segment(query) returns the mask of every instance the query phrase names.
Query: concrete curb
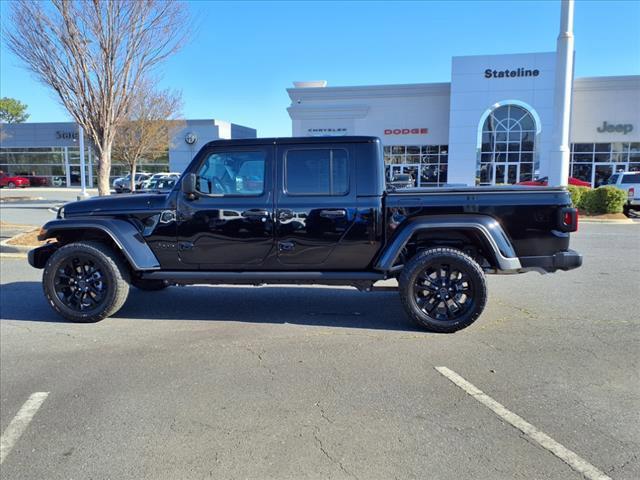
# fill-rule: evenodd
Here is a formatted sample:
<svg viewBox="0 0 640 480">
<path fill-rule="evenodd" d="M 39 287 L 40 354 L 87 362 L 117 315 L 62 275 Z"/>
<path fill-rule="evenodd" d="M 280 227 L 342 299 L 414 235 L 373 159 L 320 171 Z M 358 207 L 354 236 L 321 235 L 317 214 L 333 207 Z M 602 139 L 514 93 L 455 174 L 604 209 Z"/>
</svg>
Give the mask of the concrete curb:
<svg viewBox="0 0 640 480">
<path fill-rule="evenodd" d="M 21 259 L 25 259 L 27 258 L 27 254 L 17 253 L 6 253 L 0 252 L 0 258 L 6 258 Z"/>
<path fill-rule="evenodd" d="M 15 236 L 0 242 L 0 253 L 21 254 L 27 255 L 28 251 L 38 246 L 11 245 L 7 243 L 18 235 Z"/>
<path fill-rule="evenodd" d="M 45 200 L 45 198 L 44 197 L 36 196 L 20 196 L 16 197 L 0 197 L 0 203 L 14 203 L 34 201 L 38 201 Z"/>
<path fill-rule="evenodd" d="M 600 224 L 628 224 L 626 225 L 640 224 L 640 222 L 637 222 L 631 219 L 585 219 L 584 217 L 580 217 L 579 222 L 581 224 L 587 223 Z"/>
</svg>

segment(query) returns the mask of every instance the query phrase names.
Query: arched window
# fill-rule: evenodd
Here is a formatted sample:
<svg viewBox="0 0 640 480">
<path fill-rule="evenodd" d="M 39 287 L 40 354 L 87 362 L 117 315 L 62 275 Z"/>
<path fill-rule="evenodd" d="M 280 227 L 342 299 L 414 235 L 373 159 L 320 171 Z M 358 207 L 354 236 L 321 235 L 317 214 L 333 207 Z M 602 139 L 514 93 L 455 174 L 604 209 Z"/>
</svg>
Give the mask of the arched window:
<svg viewBox="0 0 640 480">
<path fill-rule="evenodd" d="M 536 121 L 530 111 L 521 106 L 510 104 L 497 107 L 489 113 L 482 126 L 480 153 L 479 182 L 482 185 L 511 184 L 532 179 L 534 170 L 535 139 L 537 131 Z"/>
</svg>

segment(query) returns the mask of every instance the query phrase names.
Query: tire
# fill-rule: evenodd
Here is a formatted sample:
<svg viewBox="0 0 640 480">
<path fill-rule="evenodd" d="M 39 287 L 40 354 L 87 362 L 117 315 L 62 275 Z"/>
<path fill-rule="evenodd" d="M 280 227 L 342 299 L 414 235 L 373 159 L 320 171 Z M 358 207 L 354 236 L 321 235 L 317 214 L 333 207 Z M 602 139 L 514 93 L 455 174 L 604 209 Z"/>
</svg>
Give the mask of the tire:
<svg viewBox="0 0 640 480">
<path fill-rule="evenodd" d="M 14 189 L 16 188 L 16 184 L 13 182 L 8 182 L 7 187 L 10 189 Z"/>
<path fill-rule="evenodd" d="M 459 250 L 452 248 L 431 248 L 416 255 L 404 266 L 399 278 L 399 291 L 404 309 L 409 317 L 421 327 L 433 332 L 450 333 L 466 328 L 478 318 L 484 309 L 487 298 L 487 287 L 484 273 L 478 264 L 471 257 Z"/>
<path fill-rule="evenodd" d="M 630 216 L 630 206 L 629 204 L 625 204 L 624 206 L 623 204 L 623 214 L 628 217 Z"/>
<path fill-rule="evenodd" d="M 129 291 L 129 269 L 123 259 L 110 247 L 101 243 L 88 241 L 68 244 L 58 249 L 48 260 L 43 273 L 43 289 L 48 302 L 57 313 L 70 321 L 80 323 L 90 323 L 99 321 L 114 314 L 125 304 Z M 78 297 L 77 291 L 81 291 Z"/>
<path fill-rule="evenodd" d="M 157 291 L 165 289 L 169 286 L 164 280 L 158 280 L 146 279 L 132 278 L 130 284 L 136 288 L 143 291 Z"/>
</svg>

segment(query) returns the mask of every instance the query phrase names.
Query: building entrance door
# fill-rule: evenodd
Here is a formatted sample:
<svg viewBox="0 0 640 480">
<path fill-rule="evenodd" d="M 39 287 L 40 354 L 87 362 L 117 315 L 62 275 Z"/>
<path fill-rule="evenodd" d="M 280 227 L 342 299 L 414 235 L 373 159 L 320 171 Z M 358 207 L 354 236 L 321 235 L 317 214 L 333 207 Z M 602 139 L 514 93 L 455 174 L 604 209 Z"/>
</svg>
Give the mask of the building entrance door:
<svg viewBox="0 0 640 480">
<path fill-rule="evenodd" d="M 499 184 L 514 184 L 518 182 L 519 174 L 519 163 L 495 163 L 495 177 L 493 183 L 494 185 Z"/>
</svg>

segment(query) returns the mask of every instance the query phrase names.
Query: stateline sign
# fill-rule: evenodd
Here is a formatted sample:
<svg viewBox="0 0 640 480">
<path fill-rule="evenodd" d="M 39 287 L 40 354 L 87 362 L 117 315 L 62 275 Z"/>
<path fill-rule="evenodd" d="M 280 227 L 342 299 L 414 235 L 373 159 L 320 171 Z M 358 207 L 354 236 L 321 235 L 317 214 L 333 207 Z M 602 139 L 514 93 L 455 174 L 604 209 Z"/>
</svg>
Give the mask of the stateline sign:
<svg viewBox="0 0 640 480">
<path fill-rule="evenodd" d="M 486 69 L 484 72 L 484 77 L 488 79 L 497 78 L 507 78 L 530 77 L 537 77 L 540 75 L 540 71 L 537 69 L 528 69 L 521 67 L 520 68 L 509 70 L 511 69 L 502 70 Z"/>
<path fill-rule="evenodd" d="M 56 135 L 56 139 L 69 139 L 76 140 L 80 137 L 77 131 L 57 131 L 55 133 Z"/>
</svg>

